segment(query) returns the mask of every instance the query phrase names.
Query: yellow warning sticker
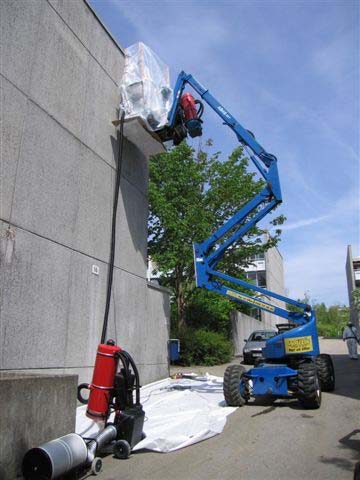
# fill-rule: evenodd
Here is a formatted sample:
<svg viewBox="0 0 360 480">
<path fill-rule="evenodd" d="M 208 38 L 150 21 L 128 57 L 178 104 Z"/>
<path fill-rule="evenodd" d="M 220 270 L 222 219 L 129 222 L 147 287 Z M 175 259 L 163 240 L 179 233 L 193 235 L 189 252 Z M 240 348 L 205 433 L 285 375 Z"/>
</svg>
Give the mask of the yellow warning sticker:
<svg viewBox="0 0 360 480">
<path fill-rule="evenodd" d="M 310 336 L 303 336 L 305 337 L 291 338 L 286 338 L 284 339 L 285 345 L 285 349 L 286 353 L 299 353 L 308 352 L 313 350 L 312 337 Z"/>
<path fill-rule="evenodd" d="M 228 295 L 243 301 L 249 303 L 266 310 L 271 312 L 275 311 L 275 307 L 272 306 L 247 296 L 231 290 L 227 290 L 226 293 Z"/>
</svg>

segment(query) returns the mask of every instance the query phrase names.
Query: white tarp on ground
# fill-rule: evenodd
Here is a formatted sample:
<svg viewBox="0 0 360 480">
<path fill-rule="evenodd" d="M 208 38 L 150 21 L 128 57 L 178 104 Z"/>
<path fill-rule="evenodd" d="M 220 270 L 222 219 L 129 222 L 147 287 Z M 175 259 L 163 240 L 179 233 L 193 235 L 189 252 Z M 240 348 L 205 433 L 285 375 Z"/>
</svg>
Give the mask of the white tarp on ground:
<svg viewBox="0 0 360 480">
<path fill-rule="evenodd" d="M 193 444 L 221 433 L 226 423 L 226 416 L 233 412 L 235 408 L 225 406 L 223 394 L 223 378 L 207 375 L 203 378 L 174 380 L 167 379 L 144 386 L 141 390 L 141 401 L 145 414 L 144 432 L 146 436 L 133 450 L 146 449 L 162 452 L 170 452 Z M 82 406 L 77 409 L 76 432 L 85 437 L 93 437 L 103 427 L 85 416 L 86 406 Z"/>
</svg>

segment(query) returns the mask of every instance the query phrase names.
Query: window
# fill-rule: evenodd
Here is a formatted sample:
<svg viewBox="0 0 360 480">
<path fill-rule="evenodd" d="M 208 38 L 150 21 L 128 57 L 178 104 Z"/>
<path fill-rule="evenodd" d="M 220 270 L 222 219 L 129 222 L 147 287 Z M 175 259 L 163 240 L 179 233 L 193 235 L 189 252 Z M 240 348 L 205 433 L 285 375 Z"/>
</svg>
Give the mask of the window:
<svg viewBox="0 0 360 480">
<path fill-rule="evenodd" d="M 265 260 L 265 255 L 262 251 L 262 253 L 256 254 L 250 257 L 249 260 L 251 262 L 257 261 L 260 260 Z"/>
<path fill-rule="evenodd" d="M 257 272 L 257 284 L 259 287 L 266 288 L 266 276 L 265 272 Z"/>
<path fill-rule="evenodd" d="M 255 285 L 260 287 L 262 288 L 266 288 L 266 275 L 265 271 L 250 271 L 252 272 L 247 272 L 246 276 L 248 280 Z"/>
<path fill-rule="evenodd" d="M 253 332 L 250 337 L 249 340 L 250 341 L 265 341 L 275 336 L 276 332 L 268 331 L 264 331 L 262 332 Z"/>
<path fill-rule="evenodd" d="M 251 316 L 257 320 L 261 322 L 262 320 L 262 313 L 261 309 L 257 308 L 255 308 L 251 310 Z"/>
</svg>

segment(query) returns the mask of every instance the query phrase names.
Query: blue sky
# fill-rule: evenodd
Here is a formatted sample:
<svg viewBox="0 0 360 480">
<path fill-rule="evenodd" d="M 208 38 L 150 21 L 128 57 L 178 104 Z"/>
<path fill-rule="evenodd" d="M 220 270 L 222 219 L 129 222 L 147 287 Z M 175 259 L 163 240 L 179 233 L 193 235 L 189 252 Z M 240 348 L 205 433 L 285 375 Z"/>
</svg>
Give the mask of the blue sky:
<svg viewBox="0 0 360 480">
<path fill-rule="evenodd" d="M 333 1 L 154 1 L 90 0 L 91 4 L 121 46 L 126 47 L 138 41 L 148 44 L 170 67 L 173 85 L 180 70 L 193 74 L 235 117 L 244 126 L 254 132 L 262 147 L 277 156 L 284 202 L 276 213 L 283 213 L 288 219 L 284 227 L 279 249 L 284 258 L 285 282 L 290 297 L 299 298 L 307 292 L 313 300 L 331 305 L 335 303 L 348 304 L 345 270 L 346 246 L 352 243 L 354 255 L 360 255 L 359 214 L 360 195 L 359 154 L 359 3 L 351 0 Z M 213 139 L 216 149 L 227 155 L 237 143 L 234 134 L 221 124 L 220 118 L 207 108 L 204 137 Z"/>
</svg>

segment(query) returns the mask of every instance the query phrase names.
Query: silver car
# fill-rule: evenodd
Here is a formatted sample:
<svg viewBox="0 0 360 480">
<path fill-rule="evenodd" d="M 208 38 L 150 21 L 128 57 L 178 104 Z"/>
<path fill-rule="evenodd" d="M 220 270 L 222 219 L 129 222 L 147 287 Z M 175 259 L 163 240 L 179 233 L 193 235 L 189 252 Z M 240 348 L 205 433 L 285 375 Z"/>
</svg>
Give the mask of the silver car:
<svg viewBox="0 0 360 480">
<path fill-rule="evenodd" d="M 258 330 L 260 331 L 255 331 L 250 334 L 249 338 L 244 340 L 246 342 L 243 351 L 243 360 L 245 364 L 253 364 L 255 361 L 255 359 L 262 356 L 262 348 L 265 347 L 266 340 L 276 335 L 278 332 L 271 330 Z"/>
</svg>

